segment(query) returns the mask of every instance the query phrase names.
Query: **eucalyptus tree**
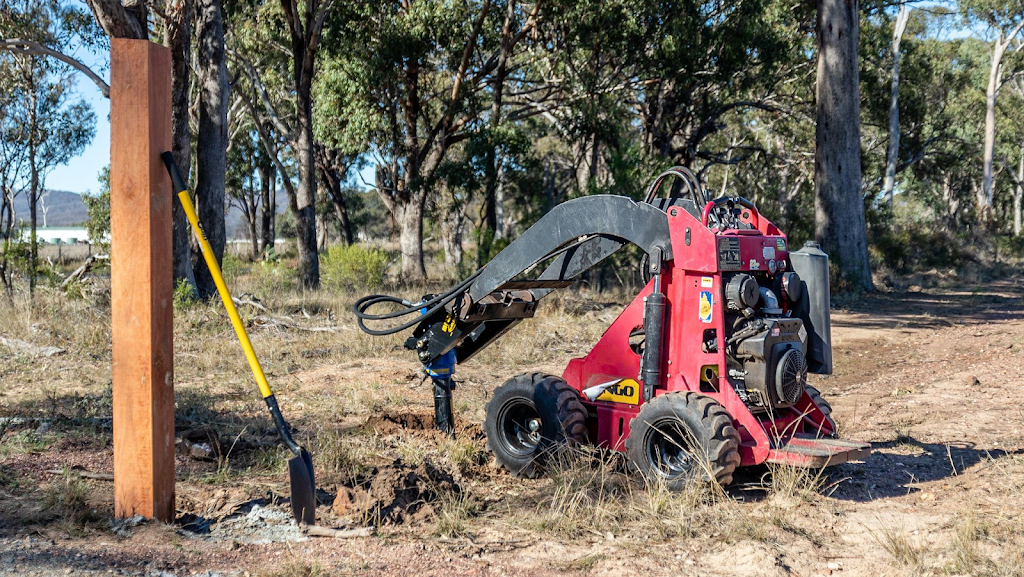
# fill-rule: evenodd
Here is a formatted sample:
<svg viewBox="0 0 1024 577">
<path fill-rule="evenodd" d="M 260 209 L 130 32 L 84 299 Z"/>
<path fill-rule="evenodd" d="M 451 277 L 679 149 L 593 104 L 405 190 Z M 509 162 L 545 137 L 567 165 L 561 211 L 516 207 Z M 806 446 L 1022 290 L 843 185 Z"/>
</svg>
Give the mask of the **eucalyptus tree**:
<svg viewBox="0 0 1024 577">
<path fill-rule="evenodd" d="M 964 0 L 961 5 L 967 22 L 980 21 L 990 28 L 994 33 L 986 94 L 982 187 L 977 198 L 977 205 L 982 217 L 986 217 L 993 204 L 994 184 L 994 167 L 996 140 L 996 102 L 1005 80 L 1005 72 L 1004 59 L 1008 50 L 1019 51 L 1024 42 L 1019 36 L 1024 28 L 1024 3 L 1020 0 Z"/>
<path fill-rule="evenodd" d="M 330 27 L 331 58 L 325 61 L 323 74 L 318 78 L 318 103 L 333 113 L 320 115 L 319 138 L 330 147 L 351 151 L 364 143 L 376 162 L 375 190 L 399 226 L 403 277 L 412 280 L 426 277 L 423 253 L 423 221 L 429 198 L 438 188 L 438 171 L 454 146 L 465 141 L 483 129 L 486 112 L 493 109 L 496 70 L 514 58 L 513 50 L 535 25 L 536 4 L 511 6 L 489 0 L 459 1 L 414 0 L 369 5 L 361 2 L 348 2 L 346 23 Z M 508 68 L 500 77 L 508 78 Z"/>
<path fill-rule="evenodd" d="M 255 97 L 243 96 L 249 99 L 253 117 L 262 127 L 261 135 L 266 135 L 265 144 L 285 182 L 290 208 L 295 215 L 300 277 L 305 288 L 317 288 L 320 282 L 316 227 L 316 170 L 313 128 L 313 86 L 325 23 L 334 10 L 335 0 L 283 0 L 279 2 L 247 1 L 230 2 L 233 44 L 231 55 L 239 74 L 245 75 Z M 294 160 L 297 183 L 292 185 L 266 124 L 286 141 Z"/>
<path fill-rule="evenodd" d="M 907 7 L 905 0 L 900 0 L 898 12 L 893 28 L 891 47 L 891 83 L 889 113 L 889 139 L 886 158 L 886 165 L 882 192 L 890 208 L 893 203 L 893 193 L 899 154 L 899 89 L 901 56 L 900 45 L 909 19 L 910 11 Z"/>
<path fill-rule="evenodd" d="M 35 290 L 38 265 L 37 225 L 39 202 L 48 172 L 79 154 L 93 138 L 95 131 L 95 115 L 90 106 L 75 93 L 75 68 L 62 60 L 46 56 L 15 52 L 3 54 L 3 58 L 11 60 L 12 81 L 5 102 L 5 115 L 20 128 L 14 129 L 23 140 L 25 149 L 23 159 L 27 180 L 22 183 L 28 195 L 30 238 L 29 272 L 30 290 Z M 0 19 L 0 36 L 23 38 L 43 46 L 59 48 L 69 32 L 64 26 L 66 13 L 62 4 L 39 4 L 27 1 L 5 2 L 3 15 Z"/>
<path fill-rule="evenodd" d="M 817 0 L 817 30 L 818 43 L 816 97 L 815 196 L 815 225 L 816 235 L 824 250 L 829 253 L 846 282 L 855 289 L 873 289 L 871 276 L 861 178 L 860 103 L 858 47 L 859 43 L 859 2 L 843 0 Z"/>
<path fill-rule="evenodd" d="M 222 263 L 226 242 L 225 217 L 225 193 L 227 169 L 228 123 L 227 115 L 229 94 L 226 60 L 224 21 L 221 0 L 195 0 L 196 72 L 198 88 L 198 125 L 196 143 L 196 179 L 195 192 L 200 222 L 218 263 Z M 205 299 L 216 295 L 217 288 L 204 260 L 199 258 L 195 270 L 195 278 L 200 297 Z"/>
</svg>

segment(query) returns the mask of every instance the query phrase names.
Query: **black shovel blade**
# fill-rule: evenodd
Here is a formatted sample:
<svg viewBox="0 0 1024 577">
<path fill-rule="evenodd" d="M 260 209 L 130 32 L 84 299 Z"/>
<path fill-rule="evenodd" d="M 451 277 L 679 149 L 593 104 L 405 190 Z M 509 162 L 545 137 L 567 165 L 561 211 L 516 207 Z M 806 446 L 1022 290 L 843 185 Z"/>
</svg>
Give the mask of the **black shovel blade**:
<svg viewBox="0 0 1024 577">
<path fill-rule="evenodd" d="M 311 455 L 303 448 L 300 455 L 293 458 L 288 461 L 291 495 L 291 505 L 294 518 L 298 523 L 313 526 L 316 522 L 316 515 L 315 510 L 316 504 L 315 485 Z"/>
</svg>

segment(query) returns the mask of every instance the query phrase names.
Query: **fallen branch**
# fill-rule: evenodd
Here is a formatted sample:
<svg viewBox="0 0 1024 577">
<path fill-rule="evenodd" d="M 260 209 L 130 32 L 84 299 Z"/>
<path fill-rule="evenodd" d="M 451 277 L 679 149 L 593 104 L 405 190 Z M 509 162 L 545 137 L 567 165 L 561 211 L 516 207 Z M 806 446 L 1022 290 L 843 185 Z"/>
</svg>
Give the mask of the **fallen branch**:
<svg viewBox="0 0 1024 577">
<path fill-rule="evenodd" d="M 232 299 L 237 306 L 246 305 L 268 314 L 268 309 L 256 300 L 252 295 L 247 294 L 243 294 L 239 297 L 233 297 Z"/>
<path fill-rule="evenodd" d="M 67 287 L 70 283 L 80 279 L 81 278 L 90 271 L 95 263 L 100 260 L 109 260 L 109 255 L 92 255 L 87 258 L 85 262 L 62 281 L 60 288 L 63 289 Z"/>
<path fill-rule="evenodd" d="M 304 534 L 309 536 L 324 537 L 339 539 L 363 537 L 368 537 L 373 535 L 373 527 L 364 527 L 344 530 L 305 524 L 303 523 L 300 528 Z"/>
<path fill-rule="evenodd" d="M 253 323 L 263 327 L 269 327 L 285 329 L 292 329 L 310 332 L 325 332 L 336 333 L 337 331 L 332 327 L 308 327 L 297 324 L 293 324 L 282 319 L 282 317 L 273 317 L 266 315 L 258 315 L 253 317 Z"/>
<path fill-rule="evenodd" d="M 71 469 L 72 472 L 83 478 L 108 481 L 114 481 L 114 475 L 109 473 L 96 473 Z M 57 475 L 63 475 L 66 471 L 59 469 L 46 470 L 46 473 Z"/>
<path fill-rule="evenodd" d="M 13 353 L 25 353 L 40 356 L 50 357 L 65 353 L 66 349 L 50 346 L 39 346 L 17 339 L 0 337 L 0 344 L 8 348 Z"/>
</svg>

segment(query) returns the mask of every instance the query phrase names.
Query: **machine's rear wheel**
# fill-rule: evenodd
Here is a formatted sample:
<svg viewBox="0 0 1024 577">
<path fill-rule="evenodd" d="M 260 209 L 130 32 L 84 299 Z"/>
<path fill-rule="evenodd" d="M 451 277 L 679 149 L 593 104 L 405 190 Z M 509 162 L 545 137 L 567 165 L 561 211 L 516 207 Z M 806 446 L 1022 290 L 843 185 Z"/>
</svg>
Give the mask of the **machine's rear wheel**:
<svg viewBox="0 0 1024 577">
<path fill-rule="evenodd" d="M 646 478 L 664 480 L 671 490 L 680 490 L 692 479 L 712 481 L 724 486 L 732 482 L 733 474 L 740 462 L 739 448 L 739 435 L 728 412 L 710 397 L 692 392 L 677 392 L 660 395 L 644 405 L 637 416 L 630 423 L 630 434 L 625 444 L 627 454 L 630 460 Z"/>
<path fill-rule="evenodd" d="M 539 373 L 527 373 L 511 378 L 495 390 L 493 397 L 487 405 L 484 426 L 487 446 L 502 467 L 519 476 L 533 477 L 539 474 L 545 458 L 554 447 L 571 442 L 587 442 L 587 432 L 585 422 L 587 414 L 580 400 L 579 393 L 560 378 Z"/>
<path fill-rule="evenodd" d="M 819 390 L 812 386 L 806 386 L 805 389 L 810 398 L 824 415 L 826 421 L 831 427 L 831 433 L 820 431 L 824 436 L 835 437 L 838 430 L 835 422 L 832 416 L 832 408 L 829 402 L 823 398 Z M 811 433 L 816 433 L 819 431 L 807 431 Z"/>
</svg>

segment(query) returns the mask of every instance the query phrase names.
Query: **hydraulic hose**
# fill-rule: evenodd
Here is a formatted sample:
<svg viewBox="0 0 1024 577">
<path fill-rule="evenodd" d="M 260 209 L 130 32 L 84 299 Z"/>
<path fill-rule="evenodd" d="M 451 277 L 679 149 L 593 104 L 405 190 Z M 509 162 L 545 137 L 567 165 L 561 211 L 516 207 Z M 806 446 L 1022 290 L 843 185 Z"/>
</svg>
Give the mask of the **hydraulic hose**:
<svg viewBox="0 0 1024 577">
<path fill-rule="evenodd" d="M 436 296 L 427 301 L 410 305 L 409 301 L 390 295 L 370 295 L 360 298 L 353 306 L 353 311 L 356 315 L 359 328 L 366 333 L 375 336 L 383 336 L 397 333 L 412 327 L 419 323 L 421 316 L 429 316 L 453 300 L 467 288 L 481 273 L 481 269 L 444 293 Z M 377 321 L 401 317 L 417 313 L 417 317 L 401 325 L 385 329 L 371 329 L 365 325 L 365 321 Z M 381 314 L 372 314 L 365 312 L 372 306 L 387 302 L 407 305 L 407 308 Z M 425 313 L 419 314 L 424 308 L 428 309 Z"/>
<path fill-rule="evenodd" d="M 433 314 L 465 292 L 469 287 L 485 269 L 481 268 L 470 276 L 445 292 L 423 302 L 412 303 L 399 297 L 388 295 L 368 295 L 357 300 L 353 307 L 353 311 L 357 318 L 357 324 L 362 331 L 373 336 L 384 336 L 394 334 L 410 328 L 420 323 L 422 318 Z M 416 317 L 400 325 L 384 329 L 371 329 L 365 325 L 365 321 L 379 321 L 402 317 L 416 313 Z M 590 235 L 578 239 L 541 257 L 535 264 L 557 256 L 590 240 L 600 235 Z M 367 313 L 368 309 L 382 303 L 394 303 L 406 306 L 405 308 L 387 313 L 377 314 Z M 420 312 L 426 307 L 426 312 Z"/>
</svg>

